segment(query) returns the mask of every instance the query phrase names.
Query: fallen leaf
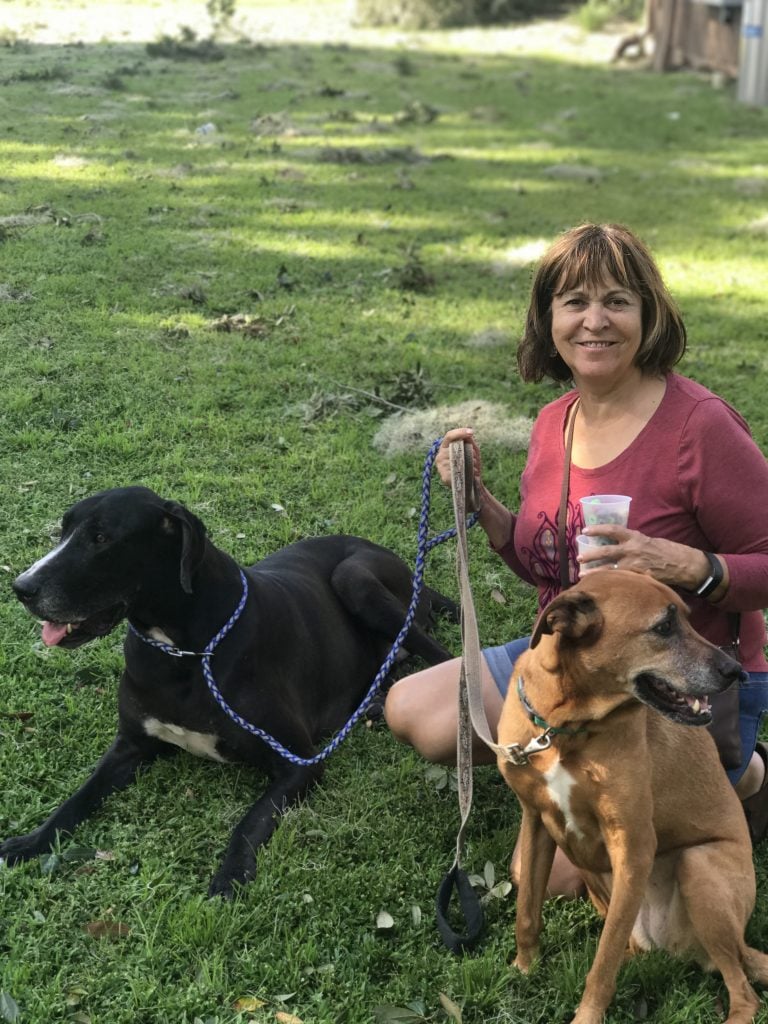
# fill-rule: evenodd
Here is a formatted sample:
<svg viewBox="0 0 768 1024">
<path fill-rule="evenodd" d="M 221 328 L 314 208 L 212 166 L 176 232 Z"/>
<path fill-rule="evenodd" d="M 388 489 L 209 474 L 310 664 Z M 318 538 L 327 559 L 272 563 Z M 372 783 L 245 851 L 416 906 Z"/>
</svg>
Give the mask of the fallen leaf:
<svg viewBox="0 0 768 1024">
<path fill-rule="evenodd" d="M 504 880 L 498 883 L 489 890 L 489 896 L 500 899 L 505 898 L 512 890 L 512 883 L 508 880 Z"/>
<path fill-rule="evenodd" d="M 255 997 L 243 997 L 236 1000 L 233 1007 L 236 1012 L 254 1012 L 266 1005 L 265 1001 Z"/>
<path fill-rule="evenodd" d="M 112 921 L 93 921 L 83 925 L 83 930 L 93 938 L 98 939 L 113 939 L 124 938 L 130 935 L 131 931 L 130 927 L 123 923 Z"/>
<path fill-rule="evenodd" d="M 387 930 L 393 928 L 395 923 L 393 918 L 386 910 L 381 910 L 378 914 L 376 920 L 376 925 L 379 930 Z"/>
<path fill-rule="evenodd" d="M 401 1007 L 389 1004 L 384 1004 L 374 1008 L 374 1016 L 378 1024 L 410 1024 L 413 1022 L 425 1021 L 423 1015 L 405 1007 Z"/>
<path fill-rule="evenodd" d="M 14 999 L 6 992 L 0 990 L 0 1017 L 9 1024 L 14 1024 L 20 1017 L 20 1009 Z"/>
<path fill-rule="evenodd" d="M 275 1019 L 281 1024 L 303 1024 L 303 1020 L 295 1015 L 282 1011 L 277 1011 L 275 1014 Z"/>
<path fill-rule="evenodd" d="M 439 995 L 439 1000 L 443 1008 L 450 1018 L 454 1020 L 459 1024 L 462 1024 L 462 1015 L 461 1010 L 457 1004 L 451 1000 L 448 996 L 441 992 Z"/>
<path fill-rule="evenodd" d="M 58 868 L 61 862 L 61 858 L 55 853 L 44 855 L 40 858 L 41 872 L 44 876 L 52 875 Z"/>
<path fill-rule="evenodd" d="M 492 889 L 495 883 L 495 869 L 493 863 L 489 861 L 487 861 L 484 866 L 484 876 L 485 884 L 488 889 Z"/>
<path fill-rule="evenodd" d="M 98 854 L 96 848 L 76 847 L 68 847 L 62 855 L 62 860 L 69 863 L 82 863 L 94 860 Z"/>
</svg>

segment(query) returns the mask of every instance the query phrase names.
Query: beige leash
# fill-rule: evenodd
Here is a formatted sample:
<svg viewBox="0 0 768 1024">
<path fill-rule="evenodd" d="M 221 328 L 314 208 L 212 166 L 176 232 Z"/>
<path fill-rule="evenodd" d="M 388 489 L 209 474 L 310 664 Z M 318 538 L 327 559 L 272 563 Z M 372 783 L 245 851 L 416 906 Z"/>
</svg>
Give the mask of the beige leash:
<svg viewBox="0 0 768 1024">
<path fill-rule="evenodd" d="M 475 492 L 471 449 L 461 441 L 451 443 L 449 450 L 452 492 L 457 544 L 456 559 L 461 611 L 462 658 L 458 695 L 457 765 L 459 805 L 461 822 L 457 837 L 453 865 L 441 883 L 437 897 L 437 925 L 446 946 L 457 954 L 471 948 L 479 938 L 483 925 L 483 911 L 479 900 L 461 866 L 465 832 L 471 810 L 473 790 L 472 757 L 472 729 L 496 753 L 502 750 L 491 737 L 482 695 L 482 657 L 475 608 L 469 579 L 466 522 L 467 512 L 475 511 L 477 504 Z M 465 932 L 456 932 L 448 920 L 451 896 L 455 887 L 465 925 Z"/>
</svg>

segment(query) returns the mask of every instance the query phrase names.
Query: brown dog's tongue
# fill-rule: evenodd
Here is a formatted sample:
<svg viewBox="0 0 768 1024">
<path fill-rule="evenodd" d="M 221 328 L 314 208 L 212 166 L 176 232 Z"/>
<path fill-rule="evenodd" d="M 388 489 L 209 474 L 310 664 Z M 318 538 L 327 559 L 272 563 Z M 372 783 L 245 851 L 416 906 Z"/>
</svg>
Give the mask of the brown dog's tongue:
<svg viewBox="0 0 768 1024">
<path fill-rule="evenodd" d="M 42 640 L 46 646 L 57 646 L 67 633 L 67 624 L 64 624 L 45 621 L 42 627 Z"/>
</svg>

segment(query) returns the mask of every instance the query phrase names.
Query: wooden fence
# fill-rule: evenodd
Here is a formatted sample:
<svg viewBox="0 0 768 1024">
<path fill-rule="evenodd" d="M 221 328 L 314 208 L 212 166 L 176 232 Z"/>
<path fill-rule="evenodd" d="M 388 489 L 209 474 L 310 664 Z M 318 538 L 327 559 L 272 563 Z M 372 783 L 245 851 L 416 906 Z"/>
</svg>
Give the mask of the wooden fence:
<svg viewBox="0 0 768 1024">
<path fill-rule="evenodd" d="M 654 40 L 654 68 L 661 71 L 684 67 L 721 72 L 731 77 L 737 77 L 738 71 L 741 6 L 734 6 L 725 8 L 694 0 L 648 0 L 646 10 L 647 30 Z"/>
</svg>

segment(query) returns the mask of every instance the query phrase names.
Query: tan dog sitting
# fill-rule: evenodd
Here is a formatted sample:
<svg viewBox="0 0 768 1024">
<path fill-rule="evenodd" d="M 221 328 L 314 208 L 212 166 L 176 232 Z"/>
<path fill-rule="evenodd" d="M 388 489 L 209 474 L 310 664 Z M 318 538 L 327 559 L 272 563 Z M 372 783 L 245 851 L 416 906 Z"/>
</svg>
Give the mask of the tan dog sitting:
<svg viewBox="0 0 768 1024">
<path fill-rule="evenodd" d="M 691 629 L 686 606 L 671 589 L 647 576 L 621 571 L 597 570 L 547 605 L 536 625 L 529 649 L 516 664 L 498 728 L 498 740 L 520 764 L 499 756 L 499 768 L 522 804 L 521 873 L 517 905 L 517 967 L 527 972 L 537 954 L 543 903 L 556 843 L 583 873 L 591 899 L 605 920 L 596 955 L 573 1024 L 599 1024 L 615 992 L 617 973 L 626 953 L 660 947 L 675 953 L 692 953 L 705 968 L 720 971 L 730 994 L 729 1024 L 750 1024 L 761 1003 L 748 980 L 768 984 L 768 956 L 745 945 L 744 930 L 755 903 L 755 879 L 749 835 L 741 805 L 720 764 L 714 743 L 705 728 L 682 729 L 678 723 L 701 726 L 710 720 L 708 696 L 726 689 L 739 674 L 738 664 Z"/>
</svg>

